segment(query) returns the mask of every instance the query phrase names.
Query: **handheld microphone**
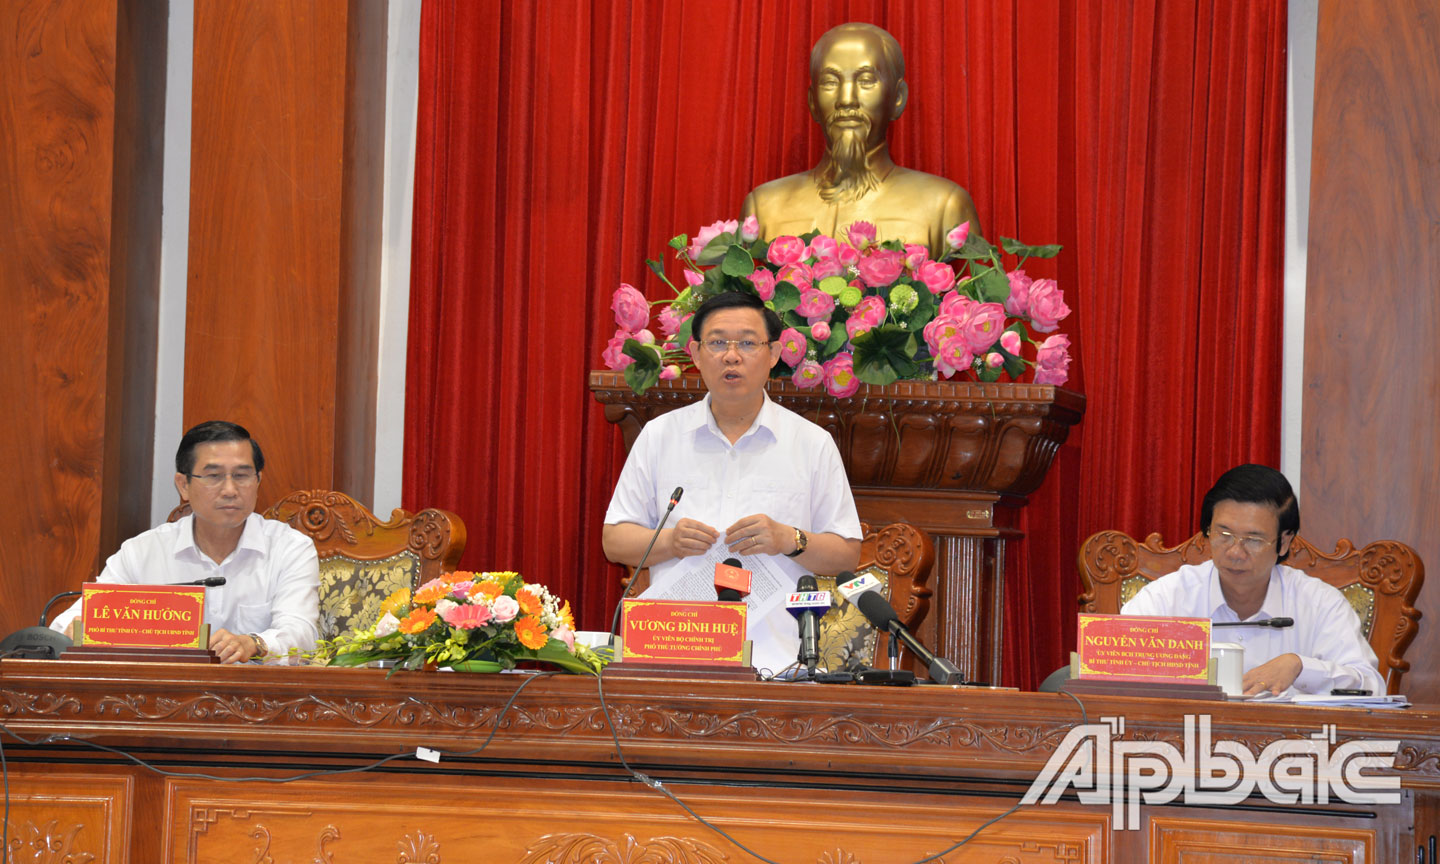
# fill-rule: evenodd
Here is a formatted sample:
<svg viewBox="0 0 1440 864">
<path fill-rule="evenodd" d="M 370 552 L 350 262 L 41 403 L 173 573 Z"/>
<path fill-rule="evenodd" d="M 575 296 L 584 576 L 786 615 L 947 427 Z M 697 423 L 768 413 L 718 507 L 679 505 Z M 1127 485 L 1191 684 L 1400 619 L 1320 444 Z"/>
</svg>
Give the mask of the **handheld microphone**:
<svg viewBox="0 0 1440 864">
<path fill-rule="evenodd" d="M 857 598 L 864 594 L 881 592 L 883 585 L 877 577 L 867 573 L 857 575 L 850 571 L 845 571 L 837 576 L 837 590 L 843 598 L 853 604 L 857 604 Z"/>
<path fill-rule="evenodd" d="M 937 656 L 924 647 L 900 621 L 894 609 L 882 595 L 875 591 L 866 591 L 858 594 L 853 602 L 873 625 L 888 632 L 892 639 L 898 639 L 926 664 L 932 682 L 943 684 L 966 684 L 964 676 L 956 666 L 948 660 Z"/>
<path fill-rule="evenodd" d="M 738 602 L 750 593 L 752 585 L 752 572 L 742 568 L 738 559 L 731 557 L 715 565 L 714 583 L 717 593 L 717 600 L 721 602 Z"/>
<path fill-rule="evenodd" d="M 196 580 L 170 583 L 164 583 L 168 586 L 194 586 L 215 587 L 224 586 L 227 582 L 227 578 L 219 575 Z"/>
<path fill-rule="evenodd" d="M 1263 627 L 1278 629 L 1288 628 L 1294 626 L 1294 619 L 1290 617 L 1272 617 L 1272 618 L 1255 621 L 1221 622 L 1213 622 L 1211 627 L 1240 627 L 1244 626 Z"/>
<path fill-rule="evenodd" d="M 612 626 L 610 632 L 610 643 L 612 647 L 618 630 L 621 610 L 623 606 L 623 602 L 630 594 L 634 587 L 638 573 L 642 570 L 653 548 L 671 513 L 681 498 L 683 491 L 682 487 L 676 486 L 669 499 L 668 505 L 643 554 L 630 579 L 616 605 L 612 617 Z"/>
<path fill-rule="evenodd" d="M 819 660 L 818 635 L 818 616 L 823 616 L 831 607 L 831 592 L 818 590 L 818 584 L 814 576 L 806 574 L 799 577 L 796 591 L 787 595 L 786 608 L 797 620 L 800 638 L 800 645 L 797 661 L 805 665 L 811 674 L 815 673 Z"/>
</svg>

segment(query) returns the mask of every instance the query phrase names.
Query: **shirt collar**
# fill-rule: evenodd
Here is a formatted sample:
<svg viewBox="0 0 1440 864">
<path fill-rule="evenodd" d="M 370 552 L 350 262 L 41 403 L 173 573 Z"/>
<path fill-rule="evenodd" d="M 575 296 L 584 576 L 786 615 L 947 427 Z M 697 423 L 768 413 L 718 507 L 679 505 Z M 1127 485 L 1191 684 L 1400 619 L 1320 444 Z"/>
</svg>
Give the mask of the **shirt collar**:
<svg viewBox="0 0 1440 864">
<path fill-rule="evenodd" d="M 202 555 L 194 538 L 194 514 L 188 514 L 177 521 L 178 529 L 172 551 L 172 555 L 177 558 L 187 556 L 194 560 L 199 560 Z M 257 513 L 252 513 L 247 517 L 242 534 L 235 551 L 248 550 L 264 556 L 267 550 L 263 535 L 263 518 Z"/>
<path fill-rule="evenodd" d="M 763 402 L 760 410 L 749 428 L 731 445 L 716 423 L 711 407 L 711 394 L 707 393 L 704 398 L 702 416 L 694 427 L 694 432 L 704 428 L 709 430 L 717 439 L 724 441 L 727 446 L 738 446 L 753 435 L 760 435 L 762 431 L 772 439 L 776 439 L 776 417 L 780 407 L 770 399 L 767 392 L 762 391 Z"/>
<path fill-rule="evenodd" d="M 1238 615 L 1226 602 L 1218 575 L 1218 570 L 1213 561 L 1208 562 L 1210 571 L 1209 590 L 1209 616 L 1213 619 L 1240 621 Z M 1282 605 L 1280 581 L 1278 577 L 1278 565 L 1272 568 L 1265 598 L 1259 610 L 1247 620 L 1276 617 Z"/>
</svg>

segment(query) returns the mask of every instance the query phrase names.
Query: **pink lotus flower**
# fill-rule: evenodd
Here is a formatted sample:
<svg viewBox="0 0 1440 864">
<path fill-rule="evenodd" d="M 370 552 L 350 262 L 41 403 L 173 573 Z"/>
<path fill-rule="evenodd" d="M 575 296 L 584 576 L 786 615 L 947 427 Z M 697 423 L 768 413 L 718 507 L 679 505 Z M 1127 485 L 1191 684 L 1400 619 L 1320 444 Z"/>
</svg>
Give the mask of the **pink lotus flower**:
<svg viewBox="0 0 1440 864">
<path fill-rule="evenodd" d="M 1002 305 L 997 303 L 983 303 L 977 305 L 972 311 L 963 329 L 968 346 L 972 352 L 978 354 L 985 351 L 995 344 L 1005 326 L 1006 315 Z"/>
<path fill-rule="evenodd" d="M 1000 342 L 1003 349 L 1012 355 L 1019 356 L 1021 349 L 1021 338 L 1018 332 L 1006 329 L 1001 335 Z"/>
<path fill-rule="evenodd" d="M 493 614 L 493 620 L 499 623 L 507 623 L 512 620 L 518 615 L 520 608 L 518 601 L 513 597 L 503 594 L 495 598 L 491 605 L 491 610 Z"/>
<path fill-rule="evenodd" d="M 967 318 L 977 302 L 958 292 L 951 292 L 943 297 L 940 306 L 939 314 L 954 316 L 958 318 Z"/>
<path fill-rule="evenodd" d="M 752 215 L 745 218 L 740 227 L 740 240 L 745 243 L 750 243 L 758 239 L 760 231 L 758 219 Z"/>
<path fill-rule="evenodd" d="M 925 325 L 922 332 L 932 355 L 939 355 L 942 343 L 954 338 L 960 338 L 968 315 L 955 315 L 942 313 Z"/>
<path fill-rule="evenodd" d="M 654 345 L 656 341 L 656 337 L 654 336 L 653 332 L 647 329 L 642 329 L 633 334 L 633 338 L 642 344 L 647 345 Z"/>
<path fill-rule="evenodd" d="M 723 233 L 731 233 L 736 232 L 739 226 L 738 220 L 720 220 L 700 229 L 687 251 L 691 259 L 698 259 L 705 246 L 716 237 Z"/>
<path fill-rule="evenodd" d="M 997 352 L 991 352 L 985 356 L 985 362 L 987 366 L 993 369 L 1002 367 L 1004 363 L 1004 356 Z"/>
<path fill-rule="evenodd" d="M 925 261 L 915 272 L 916 277 L 926 286 L 933 295 L 940 295 L 954 287 L 955 281 L 955 273 L 948 265 L 932 261 Z"/>
<path fill-rule="evenodd" d="M 853 356 L 847 352 L 842 352 L 824 364 L 827 391 L 830 395 L 840 398 L 845 398 L 854 394 L 858 389 L 860 383 L 853 370 Z"/>
<path fill-rule="evenodd" d="M 800 302 L 796 308 L 798 314 L 807 318 L 826 319 L 832 314 L 835 304 L 834 299 L 824 292 L 814 288 L 806 288 L 801 290 Z"/>
<path fill-rule="evenodd" d="M 802 290 L 811 287 L 813 281 L 810 266 L 802 262 L 797 262 L 782 267 L 776 277 L 777 281 L 787 282 Z"/>
<path fill-rule="evenodd" d="M 1068 337 L 1063 334 L 1054 334 L 1043 341 L 1037 349 L 1035 383 L 1061 385 L 1068 379 L 1068 369 L 1071 359 L 1068 352 L 1070 345 Z"/>
<path fill-rule="evenodd" d="M 694 287 L 704 282 L 704 275 L 696 270 L 686 268 L 683 272 L 683 278 L 689 287 Z"/>
<path fill-rule="evenodd" d="M 819 260 L 811 266 L 811 272 L 812 280 L 816 282 L 832 276 L 842 276 L 845 272 L 845 267 L 836 256 Z"/>
<path fill-rule="evenodd" d="M 902 254 L 892 250 L 879 249 L 863 258 L 858 263 L 860 277 L 865 284 L 873 288 L 879 288 L 887 286 L 894 282 L 903 270 L 904 262 Z"/>
<path fill-rule="evenodd" d="M 831 329 L 829 323 L 825 321 L 820 321 L 811 324 L 811 338 L 816 341 L 822 343 L 828 340 L 831 334 Z"/>
<path fill-rule="evenodd" d="M 876 226 L 867 221 L 857 221 L 847 228 L 847 239 L 851 245 L 862 251 L 875 242 L 877 234 Z"/>
<path fill-rule="evenodd" d="M 913 272 L 917 270 L 925 262 L 929 260 L 929 255 L 927 247 L 916 244 L 906 244 L 904 248 L 903 258 L 905 267 Z"/>
<path fill-rule="evenodd" d="M 807 346 L 806 337 L 794 328 L 785 328 L 780 335 L 780 358 L 789 365 L 794 366 L 805 357 Z"/>
<path fill-rule="evenodd" d="M 810 241 L 808 257 L 820 260 L 835 259 L 838 255 L 839 244 L 834 238 L 824 235 L 819 235 Z"/>
<path fill-rule="evenodd" d="M 848 268 L 856 265 L 860 258 L 860 251 L 849 242 L 839 244 L 837 256 L 843 266 Z"/>
<path fill-rule="evenodd" d="M 612 296 L 612 307 L 617 325 L 620 329 L 634 331 L 645 327 L 649 319 L 649 305 L 642 293 L 627 283 L 622 283 Z"/>
<path fill-rule="evenodd" d="M 780 267 L 800 262 L 806 252 L 806 244 L 797 237 L 790 235 L 783 235 L 774 239 L 770 244 L 767 251 L 767 260 L 775 266 Z"/>
<path fill-rule="evenodd" d="M 935 353 L 934 362 L 937 371 L 946 378 L 950 378 L 955 374 L 969 369 L 973 365 L 974 359 L 963 336 L 957 333 L 945 339 L 940 343 L 939 350 Z"/>
<path fill-rule="evenodd" d="M 887 311 L 885 302 L 877 296 L 865 296 L 854 308 L 845 324 L 847 333 L 851 340 L 864 333 L 885 322 Z"/>
<path fill-rule="evenodd" d="M 635 361 L 633 358 L 623 353 L 623 347 L 626 340 L 634 337 L 632 333 L 620 328 L 607 343 L 606 347 L 602 353 L 602 358 L 609 369 L 617 371 L 622 370 Z"/>
<path fill-rule="evenodd" d="M 1068 316 L 1071 311 L 1064 301 L 1062 292 L 1053 279 L 1041 279 L 1033 282 L 1029 291 L 1029 316 L 1035 329 L 1040 332 L 1052 332 L 1057 329 L 1059 321 Z"/>
<path fill-rule="evenodd" d="M 687 316 L 682 317 L 676 310 L 674 306 L 666 306 L 658 315 L 657 320 L 663 334 L 668 338 L 676 335 Z"/>
<path fill-rule="evenodd" d="M 675 380 L 681 375 L 680 368 L 677 364 L 670 364 L 663 368 L 659 375 L 659 380 Z"/>
<path fill-rule="evenodd" d="M 746 277 L 752 282 L 759 297 L 766 302 L 773 299 L 775 288 L 775 274 L 768 269 L 760 267 Z"/>
<path fill-rule="evenodd" d="M 1028 317 L 1029 293 L 1033 281 L 1022 268 L 1006 274 L 1010 285 L 1010 294 L 1003 306 L 1009 315 L 1020 317 Z"/>
<path fill-rule="evenodd" d="M 959 225 L 947 232 L 946 237 L 947 245 L 954 249 L 959 249 L 963 247 L 968 237 L 970 226 L 968 221 Z"/>
<path fill-rule="evenodd" d="M 492 611 L 483 604 L 471 605 L 456 604 L 439 612 L 442 618 L 446 623 L 455 628 L 469 630 L 475 629 L 489 623 L 492 619 Z"/>
<path fill-rule="evenodd" d="M 805 360 L 796 367 L 791 381 L 799 388 L 808 389 L 819 386 L 825 382 L 825 369 L 818 362 L 811 360 Z"/>
</svg>

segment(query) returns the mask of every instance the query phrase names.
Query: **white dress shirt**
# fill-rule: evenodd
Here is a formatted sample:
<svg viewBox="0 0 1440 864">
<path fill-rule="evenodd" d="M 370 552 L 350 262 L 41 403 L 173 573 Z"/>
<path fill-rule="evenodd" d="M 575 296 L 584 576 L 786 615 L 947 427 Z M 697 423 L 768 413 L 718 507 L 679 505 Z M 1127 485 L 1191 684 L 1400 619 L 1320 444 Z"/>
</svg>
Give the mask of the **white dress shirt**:
<svg viewBox="0 0 1440 864">
<path fill-rule="evenodd" d="M 318 634 L 318 556 L 312 539 L 285 523 L 252 513 L 248 516 L 238 545 L 223 562 L 215 563 L 195 545 L 192 515 L 161 525 L 126 541 L 108 560 L 97 582 L 152 585 L 196 580 L 214 576 L 226 577 L 226 585 L 205 589 L 205 623 L 239 634 L 257 634 L 265 640 L 271 659 L 284 656 L 292 650 L 312 651 Z M 52 622 L 51 628 L 64 632 L 83 609 L 79 600 Z"/>
<path fill-rule="evenodd" d="M 1294 618 L 1295 624 L 1291 628 L 1229 627 L 1213 631 L 1212 640 L 1243 644 L 1245 672 L 1283 654 L 1294 653 L 1302 660 L 1302 670 L 1291 687 L 1300 693 L 1327 694 L 1333 688 L 1367 689 L 1378 695 L 1387 691 L 1378 671 L 1375 653 L 1360 632 L 1359 618 L 1343 594 L 1327 583 L 1292 568 L 1277 564 L 1272 570 L 1266 597 L 1259 611 L 1245 620 L 1252 621 L 1278 617 Z M 1196 565 L 1186 565 L 1144 587 L 1121 610 L 1121 614 L 1210 618 L 1214 622 L 1235 622 L 1241 620 L 1225 600 L 1215 565 L 1209 561 Z"/>
<path fill-rule="evenodd" d="M 705 523 L 721 534 L 742 517 L 758 513 L 811 534 L 830 533 L 849 539 L 862 539 L 860 521 L 839 453 L 829 432 L 769 399 L 768 394 L 752 426 L 732 445 L 713 420 L 708 393 L 703 400 L 659 416 L 647 423 L 630 451 L 604 519 L 606 524 L 634 523 L 654 529 L 676 485 L 685 490 L 667 526 L 687 517 Z M 782 604 L 763 619 L 747 622 L 754 666 L 775 672 L 795 662 L 799 644 L 797 624 Z M 767 562 L 790 579 L 789 592 L 805 567 L 780 554 L 767 557 Z M 651 584 L 659 584 L 666 573 L 685 564 L 682 557 L 651 566 Z M 715 600 L 713 593 L 694 600 Z M 736 555 L 744 565 L 748 556 Z"/>
</svg>

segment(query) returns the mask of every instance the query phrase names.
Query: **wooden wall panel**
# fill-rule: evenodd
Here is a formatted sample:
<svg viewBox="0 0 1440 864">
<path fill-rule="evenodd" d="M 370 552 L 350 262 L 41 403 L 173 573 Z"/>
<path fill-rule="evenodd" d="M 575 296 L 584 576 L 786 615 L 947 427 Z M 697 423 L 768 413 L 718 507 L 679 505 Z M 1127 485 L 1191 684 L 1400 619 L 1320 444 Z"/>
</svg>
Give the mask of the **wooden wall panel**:
<svg viewBox="0 0 1440 864">
<path fill-rule="evenodd" d="M 47 596 L 92 572 L 98 563 L 106 402 L 115 81 L 116 6 L 114 0 L 69 3 L 12 2 L 0 4 L 0 178 L 0 346 L 0 404 L 4 411 L 0 466 L 0 623 L 4 633 L 35 621 Z"/>
<path fill-rule="evenodd" d="M 1360 541 L 1397 538 L 1415 547 L 1431 571 L 1418 605 L 1423 614 L 1419 636 L 1408 652 L 1414 666 L 1403 689 L 1419 702 L 1440 700 L 1440 545 L 1440 350 L 1440 115 L 1440 5 L 1433 0 L 1391 0 L 1381 3 L 1322 0 L 1318 28 L 1305 335 L 1302 487 L 1303 533 L 1319 545 L 1344 537 Z"/>
<path fill-rule="evenodd" d="M 349 4 L 343 0 L 284 3 L 235 3 L 230 0 L 198 0 L 195 9 L 191 205 L 184 400 L 185 425 L 209 419 L 229 419 L 247 426 L 266 448 L 267 468 L 258 503 L 261 509 L 295 488 L 337 488 L 345 461 L 338 440 L 367 418 L 353 392 L 365 383 L 337 372 L 344 338 L 365 339 L 365 322 L 378 317 L 378 304 L 365 302 L 351 270 L 365 271 L 346 254 L 350 236 L 380 227 L 363 213 L 380 211 L 380 184 L 367 182 L 380 161 L 356 167 L 356 145 L 346 146 L 350 106 L 357 102 L 383 112 L 384 4 Z M 382 64 L 378 94 L 357 92 L 352 65 Z M 359 139 L 383 141 L 383 125 L 360 123 Z M 374 364 L 374 349 L 350 351 Z M 347 490 L 368 501 L 371 489 Z"/>
</svg>

